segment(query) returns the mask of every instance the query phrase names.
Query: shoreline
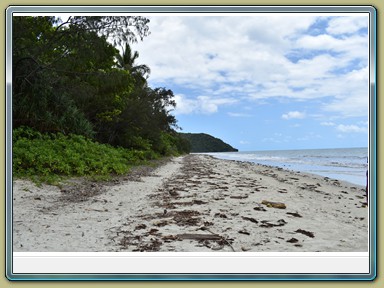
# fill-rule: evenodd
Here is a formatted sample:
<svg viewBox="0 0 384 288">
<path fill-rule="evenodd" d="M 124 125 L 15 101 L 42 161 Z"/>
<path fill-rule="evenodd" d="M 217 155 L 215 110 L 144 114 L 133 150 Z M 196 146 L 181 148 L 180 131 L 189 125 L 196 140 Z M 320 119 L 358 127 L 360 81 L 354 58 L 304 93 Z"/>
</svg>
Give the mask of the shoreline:
<svg viewBox="0 0 384 288">
<path fill-rule="evenodd" d="M 221 152 L 211 153 L 200 153 L 202 154 L 209 155 L 219 159 L 239 161 L 246 161 L 252 163 L 282 168 L 287 170 L 296 171 L 313 174 L 323 177 L 327 177 L 348 182 L 355 185 L 365 186 L 366 178 L 365 173 L 369 166 L 365 162 L 367 157 L 363 157 L 359 154 L 355 154 L 357 150 L 368 150 L 368 148 L 360 147 L 359 148 L 309 149 L 283 150 L 259 151 L 241 151 L 237 153 L 226 153 Z M 336 150 L 345 151 L 349 151 L 340 156 L 336 154 Z M 301 156 L 308 154 L 309 159 Z M 346 158 L 348 161 L 344 162 Z M 360 161 L 359 159 L 365 159 Z"/>
<path fill-rule="evenodd" d="M 286 167 L 282 167 L 275 165 L 270 165 L 258 163 L 256 162 L 241 160 L 223 159 L 212 156 L 215 159 L 227 161 L 232 161 L 240 163 L 248 163 L 252 165 L 263 167 L 267 169 L 269 168 L 274 169 L 279 171 L 283 170 L 289 173 L 304 175 L 308 176 L 306 177 L 319 178 L 321 182 L 322 180 L 327 179 L 330 181 L 337 181 L 347 186 L 355 187 L 359 189 L 365 189 L 365 186 L 363 185 L 340 179 L 335 178 L 337 177 L 326 176 L 319 174 L 316 173 L 297 170 Z M 210 156 L 212 155 L 208 155 L 206 156 Z"/>
<path fill-rule="evenodd" d="M 128 177 L 108 183 L 90 183 L 82 186 L 75 183 L 71 189 L 45 185 L 39 188 L 27 180 L 14 180 L 13 195 L 13 244 L 14 252 L 214 252 L 368 252 L 368 209 L 364 204 L 365 200 L 364 187 L 312 174 L 292 171 L 264 165 L 234 160 L 224 160 L 201 154 L 192 154 L 171 159 L 163 165 L 140 177 Z M 77 191 L 85 197 L 68 197 Z"/>
</svg>

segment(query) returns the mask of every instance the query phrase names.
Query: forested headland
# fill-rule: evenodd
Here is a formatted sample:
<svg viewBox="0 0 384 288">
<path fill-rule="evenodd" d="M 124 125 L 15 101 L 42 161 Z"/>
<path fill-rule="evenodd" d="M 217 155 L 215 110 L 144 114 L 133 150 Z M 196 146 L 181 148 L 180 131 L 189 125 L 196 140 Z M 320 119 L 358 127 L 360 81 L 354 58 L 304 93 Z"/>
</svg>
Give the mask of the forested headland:
<svg viewBox="0 0 384 288">
<path fill-rule="evenodd" d="M 188 153 L 190 149 L 189 143 L 176 132 L 178 128 L 176 118 L 170 113 L 176 104 L 172 90 L 165 87 L 150 87 L 147 81 L 150 74 L 150 66 L 136 64 L 140 53 L 132 50 L 130 44 L 142 40 L 149 35 L 149 19 L 137 16 L 70 17 L 64 20 L 57 17 L 15 17 L 12 22 L 12 77 L 13 155 L 13 175 L 21 177 L 36 177 L 45 181 L 53 176 L 71 176 L 120 174 L 128 172 L 130 167 L 152 159 Z"/>
<path fill-rule="evenodd" d="M 204 133 L 180 133 L 181 137 L 189 141 L 190 147 L 190 152 L 198 153 L 201 152 L 238 152 L 238 149 L 234 148 L 220 139 Z"/>
</svg>

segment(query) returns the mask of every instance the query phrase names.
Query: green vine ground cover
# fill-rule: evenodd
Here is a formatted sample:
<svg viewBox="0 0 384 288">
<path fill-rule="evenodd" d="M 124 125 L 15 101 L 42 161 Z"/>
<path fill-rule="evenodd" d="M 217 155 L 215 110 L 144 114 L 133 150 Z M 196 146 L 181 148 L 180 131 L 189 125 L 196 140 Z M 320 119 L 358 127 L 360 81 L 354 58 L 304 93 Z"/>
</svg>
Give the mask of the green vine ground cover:
<svg viewBox="0 0 384 288">
<path fill-rule="evenodd" d="M 44 182 L 51 184 L 56 184 L 65 177 L 78 177 L 85 176 L 97 180 L 109 180 L 111 176 L 124 174 L 128 173 L 133 166 L 145 164 L 150 160 L 161 158 L 159 154 L 149 150 L 144 151 L 121 148 L 95 142 L 83 136 L 77 135 L 49 134 L 43 134 L 29 128 L 23 127 L 13 130 L 13 176 L 17 178 L 25 178 L 30 179 L 36 183 Z"/>
</svg>

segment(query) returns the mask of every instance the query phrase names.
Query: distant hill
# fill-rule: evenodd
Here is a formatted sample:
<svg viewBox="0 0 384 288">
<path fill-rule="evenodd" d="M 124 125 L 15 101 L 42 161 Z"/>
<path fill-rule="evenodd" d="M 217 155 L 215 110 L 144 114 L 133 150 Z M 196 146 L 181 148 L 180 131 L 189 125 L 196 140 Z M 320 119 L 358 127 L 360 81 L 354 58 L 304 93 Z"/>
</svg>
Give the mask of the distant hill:
<svg viewBox="0 0 384 288">
<path fill-rule="evenodd" d="M 192 153 L 203 152 L 236 152 L 239 150 L 234 148 L 220 139 L 214 137 L 208 134 L 202 133 L 180 133 L 181 136 L 189 141 L 191 148 L 190 152 L 191 151 Z"/>
</svg>

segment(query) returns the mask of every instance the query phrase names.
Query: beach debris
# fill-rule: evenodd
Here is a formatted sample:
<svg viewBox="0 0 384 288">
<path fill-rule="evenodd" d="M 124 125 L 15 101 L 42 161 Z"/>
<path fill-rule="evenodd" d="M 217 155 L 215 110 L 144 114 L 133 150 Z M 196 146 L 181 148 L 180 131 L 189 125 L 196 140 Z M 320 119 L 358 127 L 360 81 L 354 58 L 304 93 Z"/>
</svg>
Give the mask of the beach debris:
<svg viewBox="0 0 384 288">
<path fill-rule="evenodd" d="M 300 233 L 312 238 L 313 238 L 315 237 L 313 232 L 308 231 L 301 229 L 299 229 L 294 232 L 299 233 Z"/>
<path fill-rule="evenodd" d="M 166 203 L 159 205 L 159 206 L 170 209 L 176 209 L 177 207 L 172 203 Z"/>
<path fill-rule="evenodd" d="M 257 206 L 253 208 L 254 210 L 259 211 L 268 211 L 262 206 Z"/>
<path fill-rule="evenodd" d="M 193 200 L 192 203 L 193 204 L 200 205 L 209 203 L 201 200 Z"/>
<path fill-rule="evenodd" d="M 337 180 L 332 180 L 332 185 L 340 187 L 341 185 L 339 181 Z"/>
<path fill-rule="evenodd" d="M 297 186 L 300 188 L 304 190 L 308 190 L 312 191 L 318 188 L 318 186 L 313 184 L 310 184 L 304 183 L 300 186 Z"/>
<path fill-rule="evenodd" d="M 161 246 L 163 243 L 157 236 L 147 239 L 144 237 L 151 235 L 146 233 L 147 234 L 141 235 L 124 235 L 119 242 L 119 245 L 122 246 L 122 249 L 128 249 L 130 245 L 131 246 L 134 246 L 132 250 L 132 251 L 136 252 L 154 252 L 159 251 Z M 131 234 L 130 232 L 126 231 L 119 231 L 122 233 L 127 233 Z"/>
<path fill-rule="evenodd" d="M 108 209 L 103 209 L 105 210 L 90 208 L 86 208 L 83 210 L 89 211 L 104 212 L 108 212 Z"/>
<path fill-rule="evenodd" d="M 176 220 L 177 225 L 182 226 L 196 226 L 200 222 L 200 218 L 193 217 L 189 218 L 185 218 L 182 217 L 178 218 L 174 218 L 175 222 Z"/>
<path fill-rule="evenodd" d="M 301 218 L 302 216 L 297 212 L 287 212 L 286 214 L 296 217 L 297 217 Z"/>
<path fill-rule="evenodd" d="M 264 199 L 261 203 L 267 206 L 268 207 L 270 207 L 280 209 L 286 209 L 286 205 L 284 203 L 280 202 L 274 202 L 265 200 Z"/>
<path fill-rule="evenodd" d="M 201 244 L 196 247 L 206 247 L 210 249 L 215 251 L 222 250 L 224 247 L 224 245 L 225 244 L 214 241 L 212 244 L 209 240 L 201 240 L 200 239 L 199 244 Z"/>
<path fill-rule="evenodd" d="M 178 197 L 179 195 L 180 194 L 176 191 L 175 190 L 177 189 L 173 188 L 167 192 L 173 197 Z"/>
<path fill-rule="evenodd" d="M 169 224 L 167 220 L 162 220 L 158 221 L 155 221 L 153 224 L 158 227 L 161 227 L 165 226 Z"/>
<path fill-rule="evenodd" d="M 283 188 L 282 188 L 276 192 L 281 193 L 287 193 L 288 192 L 287 189 Z"/>
<path fill-rule="evenodd" d="M 242 216 L 242 219 L 245 220 L 250 221 L 257 224 L 258 222 L 256 219 L 249 217 Z"/>
<path fill-rule="evenodd" d="M 185 210 L 181 211 L 174 211 L 167 213 L 173 215 L 173 221 L 175 221 L 177 225 L 182 226 L 196 226 L 201 220 L 201 219 L 197 217 L 192 217 L 195 216 L 199 215 L 201 214 L 197 211 L 189 210 Z"/>
<path fill-rule="evenodd" d="M 246 235 L 250 235 L 250 232 L 249 232 L 244 229 L 239 231 L 238 232 L 238 233 Z"/>
<path fill-rule="evenodd" d="M 167 243 L 178 240 L 182 240 L 176 235 L 166 235 L 168 236 L 164 236 L 162 237 L 163 241 Z"/>
<path fill-rule="evenodd" d="M 228 218 L 225 214 L 221 213 L 215 213 L 214 217 L 224 218 L 227 219 Z"/>
<path fill-rule="evenodd" d="M 236 187 L 239 188 L 248 188 L 251 186 L 244 184 L 236 184 Z"/>
<path fill-rule="evenodd" d="M 151 238 L 149 243 L 140 243 L 138 247 L 138 248 L 133 250 L 135 253 L 135 251 L 142 252 L 155 252 L 160 250 L 160 245 L 161 247 L 162 243 L 159 239 L 155 238 Z"/>
<path fill-rule="evenodd" d="M 229 197 L 232 199 L 244 199 L 248 198 L 248 195 L 234 195 Z"/>
<path fill-rule="evenodd" d="M 96 196 L 102 193 L 106 190 L 104 185 L 102 184 L 86 181 L 80 182 L 82 183 L 69 184 L 61 188 L 60 190 L 62 194 L 60 198 L 60 200 L 67 202 L 83 202 L 87 200 L 92 197 Z"/>
<path fill-rule="evenodd" d="M 223 246 L 226 245 L 230 246 L 230 247 L 234 253 L 235 251 L 235 250 L 231 244 L 233 243 L 234 239 L 228 238 L 229 237 L 224 237 L 214 232 L 207 227 L 203 227 L 205 226 L 199 228 L 196 230 L 200 230 L 207 231 L 213 235 L 221 237 L 221 240 L 217 241 L 218 240 L 215 240 L 218 244 Z M 213 250 L 219 250 L 221 249 L 217 249 L 211 248 L 213 247 L 205 244 L 209 244 L 209 240 L 203 240 L 205 243 L 204 247 L 205 246 Z M 227 228 L 225 231 L 228 230 Z"/>
<path fill-rule="evenodd" d="M 147 233 L 151 235 L 152 235 L 156 234 L 159 230 L 154 228 L 153 228 Z"/>
<path fill-rule="evenodd" d="M 230 246 L 233 252 L 235 252 L 234 248 L 232 247 L 231 242 L 233 242 L 233 239 L 227 239 L 215 233 L 214 233 L 208 229 L 204 229 L 202 230 L 206 230 L 212 234 L 189 234 L 191 233 L 177 235 L 178 238 L 182 240 L 187 239 L 197 240 L 204 246 L 212 250 L 219 250 L 223 249 L 225 245 L 226 245 Z M 209 242 L 211 241 L 215 241 L 213 243 Z"/>
<path fill-rule="evenodd" d="M 180 239 L 185 240 L 183 239 L 201 240 L 220 240 L 223 238 L 219 235 L 213 234 L 192 234 L 189 233 L 185 234 L 179 234 L 176 236 Z"/>
<path fill-rule="evenodd" d="M 268 220 L 262 220 L 260 226 L 260 227 L 267 228 L 283 226 L 288 223 L 283 219 L 279 219 L 276 224 L 268 222 L 270 221 Z"/>
<path fill-rule="evenodd" d="M 136 225 L 135 230 L 139 230 L 147 228 L 148 227 L 144 224 L 141 224 L 137 226 Z"/>
<path fill-rule="evenodd" d="M 159 203 L 158 206 L 162 206 L 170 209 L 174 209 L 178 206 L 183 206 L 200 205 L 206 204 L 209 203 L 201 200 L 192 200 L 194 201 L 178 202 L 169 202 L 165 204 Z"/>
<path fill-rule="evenodd" d="M 292 238 L 288 240 L 285 242 L 293 243 L 297 243 L 299 240 L 295 238 Z"/>
<path fill-rule="evenodd" d="M 243 246 L 242 245 L 241 250 L 245 252 L 251 250 L 251 248 L 248 248 Z"/>
</svg>

